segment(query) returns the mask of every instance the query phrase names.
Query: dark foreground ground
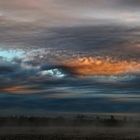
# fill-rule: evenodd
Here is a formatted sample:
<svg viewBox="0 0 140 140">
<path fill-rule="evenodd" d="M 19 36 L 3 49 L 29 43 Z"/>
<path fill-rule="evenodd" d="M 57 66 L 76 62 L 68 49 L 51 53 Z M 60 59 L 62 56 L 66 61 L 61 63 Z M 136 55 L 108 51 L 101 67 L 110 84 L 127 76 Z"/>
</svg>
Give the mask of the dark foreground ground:
<svg viewBox="0 0 140 140">
<path fill-rule="evenodd" d="M 46 118 L 38 117 L 0 117 L 0 140 L 140 140 L 140 120 L 131 118 L 123 117 L 110 116 L 106 117 L 100 117 L 98 116 L 90 117 L 82 115 L 78 115 L 72 118 L 70 117 L 50 117 Z"/>
</svg>

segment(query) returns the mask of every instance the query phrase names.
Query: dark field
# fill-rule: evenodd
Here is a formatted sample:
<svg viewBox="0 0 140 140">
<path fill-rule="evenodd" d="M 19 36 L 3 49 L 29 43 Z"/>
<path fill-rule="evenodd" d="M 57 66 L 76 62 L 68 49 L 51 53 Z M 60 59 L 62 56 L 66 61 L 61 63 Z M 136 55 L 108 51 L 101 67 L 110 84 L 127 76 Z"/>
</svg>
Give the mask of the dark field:
<svg viewBox="0 0 140 140">
<path fill-rule="evenodd" d="M 102 117 L 96 116 L 92 117 L 82 115 L 78 115 L 72 118 L 70 117 L 47 117 L 49 118 L 43 117 L 1 117 L 0 120 L 0 140 L 139 140 L 140 138 L 140 120 L 129 117 L 122 116 L 120 117 L 111 115 L 111 116 Z"/>
</svg>

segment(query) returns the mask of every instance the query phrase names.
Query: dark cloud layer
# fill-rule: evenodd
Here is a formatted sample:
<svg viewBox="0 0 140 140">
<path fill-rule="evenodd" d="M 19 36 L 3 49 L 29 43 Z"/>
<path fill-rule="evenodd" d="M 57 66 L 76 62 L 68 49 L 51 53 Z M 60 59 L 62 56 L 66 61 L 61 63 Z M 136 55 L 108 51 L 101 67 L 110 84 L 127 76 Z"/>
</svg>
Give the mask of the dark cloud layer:
<svg viewBox="0 0 140 140">
<path fill-rule="evenodd" d="M 121 1 L 125 7 L 126 6 L 137 8 L 140 8 L 140 1 L 138 0 L 123 0 Z"/>
<path fill-rule="evenodd" d="M 122 59 L 139 59 L 139 55 L 140 51 L 139 46 L 139 37 L 140 39 L 139 32 L 139 28 L 130 28 L 123 26 L 101 26 L 91 27 L 93 26 L 86 27 L 82 26 L 84 27 L 62 28 L 52 28 L 48 30 L 48 29 L 44 28 L 40 28 L 40 30 L 31 31 L 25 28 L 26 33 L 22 32 L 22 30 L 17 30 L 11 27 L 10 30 L 6 27 L 6 32 L 0 35 L 0 41 L 4 44 L 0 46 L 5 49 L 5 48 L 9 49 L 12 48 L 17 49 L 19 48 L 24 50 L 28 52 L 28 50 L 39 49 L 41 49 L 37 51 L 33 51 L 32 56 L 37 57 L 36 62 L 31 62 L 35 64 L 37 63 L 41 63 L 41 59 L 42 59 L 43 63 L 45 63 L 45 61 L 51 61 L 51 59 L 59 59 L 58 57 L 60 56 L 65 59 L 72 56 L 76 55 L 81 54 L 89 56 L 93 55 L 94 56 L 107 56 L 114 57 Z M 42 55 L 43 58 L 38 58 Z M 12 34 L 11 32 L 12 29 Z"/>
</svg>

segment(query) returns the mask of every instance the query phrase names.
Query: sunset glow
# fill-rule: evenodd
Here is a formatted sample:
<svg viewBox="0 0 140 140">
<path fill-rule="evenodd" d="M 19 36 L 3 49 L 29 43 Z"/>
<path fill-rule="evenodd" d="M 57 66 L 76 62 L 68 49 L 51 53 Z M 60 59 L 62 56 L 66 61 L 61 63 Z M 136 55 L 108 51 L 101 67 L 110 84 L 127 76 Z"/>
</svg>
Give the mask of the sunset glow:
<svg viewBox="0 0 140 140">
<path fill-rule="evenodd" d="M 88 76 L 89 75 L 114 75 L 130 73 L 137 72 L 137 73 L 140 72 L 140 63 L 138 62 L 132 61 L 128 61 L 112 60 L 108 58 L 109 59 L 100 59 L 92 57 L 85 57 L 83 58 L 73 59 L 64 63 L 64 65 L 72 70 L 72 72 L 78 75 Z"/>
<path fill-rule="evenodd" d="M 0 89 L 0 91 L 7 92 L 7 93 L 20 94 L 18 93 L 23 94 L 21 93 L 25 94 L 26 92 L 30 92 L 31 90 L 31 89 L 25 86 L 10 86 L 12 87 L 8 87 Z"/>
</svg>

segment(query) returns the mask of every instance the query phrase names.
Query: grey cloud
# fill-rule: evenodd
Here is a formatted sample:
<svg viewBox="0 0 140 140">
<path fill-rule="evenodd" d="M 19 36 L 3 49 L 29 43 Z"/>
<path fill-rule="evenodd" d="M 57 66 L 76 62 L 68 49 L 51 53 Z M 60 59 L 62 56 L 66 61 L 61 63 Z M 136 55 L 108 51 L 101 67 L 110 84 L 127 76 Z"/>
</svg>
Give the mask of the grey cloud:
<svg viewBox="0 0 140 140">
<path fill-rule="evenodd" d="M 137 0 L 131 1 L 133 0 L 79 0 L 39 0 L 41 1 L 33 0 L 28 1 L 26 0 L 11 0 L 13 1 L 4 0 L 6 1 L 0 0 L 0 14 L 7 19 L 18 22 L 31 23 L 36 25 L 47 26 L 53 26 L 68 25 L 66 26 L 83 24 L 91 24 L 108 23 L 112 23 L 114 20 L 114 23 L 122 23 L 127 22 L 125 23 L 130 24 L 128 19 L 131 18 L 135 18 L 135 22 L 140 22 L 139 12 L 138 7 L 140 6 L 140 2 Z M 132 8 L 133 10 L 137 9 L 137 13 L 132 12 Z"/>
<path fill-rule="evenodd" d="M 0 66 L 0 74 L 2 74 L 13 73 L 14 71 L 14 67 L 13 66 L 1 65 Z"/>
<path fill-rule="evenodd" d="M 5 85 L 9 84 L 13 84 L 20 83 L 18 84 L 25 82 L 27 80 L 28 82 L 28 78 L 34 74 L 35 72 L 32 70 L 27 70 L 21 67 L 21 63 L 19 61 L 15 62 L 17 61 L 13 62 L 15 61 L 11 62 L 3 61 L 4 62 L 0 63 L 0 85 L 4 85 L 2 83 L 6 84 Z"/>
<path fill-rule="evenodd" d="M 124 6 L 135 7 L 133 8 L 139 7 L 140 9 L 140 1 L 138 0 L 123 0 L 119 2 L 123 3 Z"/>
</svg>

